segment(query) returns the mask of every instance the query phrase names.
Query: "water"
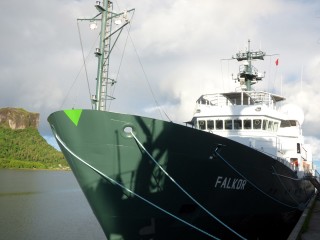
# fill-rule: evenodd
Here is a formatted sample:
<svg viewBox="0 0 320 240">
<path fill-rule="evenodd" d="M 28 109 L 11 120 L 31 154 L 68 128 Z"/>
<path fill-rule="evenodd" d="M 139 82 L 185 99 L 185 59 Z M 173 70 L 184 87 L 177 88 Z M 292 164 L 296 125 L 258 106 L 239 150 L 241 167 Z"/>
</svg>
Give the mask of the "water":
<svg viewBox="0 0 320 240">
<path fill-rule="evenodd" d="M 72 240 L 107 240 L 75 178 L 72 172 L 59 171 L 7 170 L 0 169 L 0 240 Z M 293 226 L 289 226 L 288 229 L 279 229 L 278 239 L 286 239 Z M 274 239 L 274 236 L 264 238 L 262 239 Z"/>
<path fill-rule="evenodd" d="M 0 169 L 0 240 L 16 240 L 20 239 L 29 240 L 57 240 L 61 239 L 66 240 L 86 240 L 90 239 L 99 240 L 107 240 L 103 232 L 72 173 L 73 172 L 57 171 L 9 170 Z"/>
</svg>

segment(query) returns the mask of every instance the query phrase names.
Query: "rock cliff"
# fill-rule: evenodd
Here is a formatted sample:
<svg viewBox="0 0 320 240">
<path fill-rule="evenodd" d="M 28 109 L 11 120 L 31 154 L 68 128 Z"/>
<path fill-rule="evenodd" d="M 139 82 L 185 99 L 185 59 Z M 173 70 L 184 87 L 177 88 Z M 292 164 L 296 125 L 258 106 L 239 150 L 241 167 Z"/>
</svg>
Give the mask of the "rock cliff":
<svg viewBox="0 0 320 240">
<path fill-rule="evenodd" d="M 21 108 L 0 108 L 0 126 L 7 127 L 8 127 L 14 130 L 19 129 L 34 128 L 38 128 L 39 124 L 39 113 L 32 113 L 25 110 Z"/>
</svg>

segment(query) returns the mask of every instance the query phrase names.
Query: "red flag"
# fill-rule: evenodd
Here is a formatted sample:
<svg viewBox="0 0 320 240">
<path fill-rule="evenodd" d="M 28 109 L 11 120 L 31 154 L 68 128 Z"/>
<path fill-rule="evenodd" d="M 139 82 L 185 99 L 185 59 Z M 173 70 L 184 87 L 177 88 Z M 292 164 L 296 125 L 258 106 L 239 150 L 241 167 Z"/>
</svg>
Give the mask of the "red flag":
<svg viewBox="0 0 320 240">
<path fill-rule="evenodd" d="M 279 63 L 279 59 L 278 58 L 275 62 L 275 63 L 277 67 Z"/>
</svg>

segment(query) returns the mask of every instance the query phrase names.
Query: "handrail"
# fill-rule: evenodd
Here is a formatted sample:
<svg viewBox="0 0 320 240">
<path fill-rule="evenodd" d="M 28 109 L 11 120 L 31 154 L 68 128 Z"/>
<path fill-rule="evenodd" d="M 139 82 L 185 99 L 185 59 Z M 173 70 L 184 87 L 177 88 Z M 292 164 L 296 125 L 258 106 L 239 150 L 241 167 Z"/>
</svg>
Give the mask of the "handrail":
<svg viewBox="0 0 320 240">
<path fill-rule="evenodd" d="M 293 164 L 288 161 L 286 160 L 288 159 L 282 158 L 280 157 L 267 152 L 262 151 L 262 150 L 257 148 L 251 147 L 252 148 L 271 157 L 276 160 L 282 163 L 288 167 L 293 171 L 296 170 Z"/>
</svg>

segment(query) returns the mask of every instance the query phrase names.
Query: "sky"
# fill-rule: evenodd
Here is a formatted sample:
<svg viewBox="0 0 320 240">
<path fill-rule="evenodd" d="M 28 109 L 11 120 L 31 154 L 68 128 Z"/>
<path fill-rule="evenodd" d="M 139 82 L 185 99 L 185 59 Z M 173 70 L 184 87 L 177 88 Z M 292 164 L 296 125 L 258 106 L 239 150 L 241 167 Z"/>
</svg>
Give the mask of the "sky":
<svg viewBox="0 0 320 240">
<path fill-rule="evenodd" d="M 110 76 L 118 81 L 112 91 L 116 99 L 107 105 L 109 110 L 166 119 L 164 111 L 172 121 L 179 123 L 191 120 L 195 106 L 195 101 L 203 94 L 218 92 L 234 91 L 236 86 L 231 76 L 237 74 L 239 64 L 234 60 L 221 60 L 229 59 L 238 52 L 247 48 L 250 39 L 252 50 L 261 50 L 269 54 L 264 61 L 257 61 L 253 63 L 265 76 L 264 81 L 254 86 L 256 90 L 271 91 L 285 96 L 288 103 L 294 103 L 304 111 L 303 133 L 307 144 L 312 144 L 314 160 L 320 162 L 320 104 L 320 4 L 318 0 L 203 0 L 196 1 L 178 0 L 118 0 L 113 2 L 115 12 L 136 8 L 133 15 L 128 14 L 132 22 L 123 32 L 111 56 Z M 0 27 L 1 31 L 0 44 L 0 107 L 20 107 L 32 112 L 40 113 L 39 133 L 52 144 L 55 142 L 47 121 L 49 114 L 57 110 L 74 108 L 91 108 L 90 95 L 95 94 L 96 60 L 93 51 L 98 45 L 97 39 L 99 32 L 90 30 L 88 21 L 77 21 L 78 18 L 90 18 L 97 14 L 93 0 L 42 0 L 24 1 L 0 1 Z M 82 63 L 85 55 L 86 69 Z M 158 106 L 163 110 L 160 115 Z M 279 65 L 274 63 L 279 58 Z"/>
</svg>

